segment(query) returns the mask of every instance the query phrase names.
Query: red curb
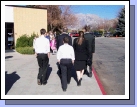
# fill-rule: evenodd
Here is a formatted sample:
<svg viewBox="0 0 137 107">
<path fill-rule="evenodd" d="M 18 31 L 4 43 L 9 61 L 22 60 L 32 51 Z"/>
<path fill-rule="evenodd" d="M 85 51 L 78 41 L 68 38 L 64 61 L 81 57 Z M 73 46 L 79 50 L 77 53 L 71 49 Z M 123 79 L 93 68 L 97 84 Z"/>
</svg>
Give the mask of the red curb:
<svg viewBox="0 0 137 107">
<path fill-rule="evenodd" d="M 98 84 L 103 95 L 107 95 L 103 86 L 95 70 L 93 66 L 92 69 L 92 70 L 96 80 Z"/>
</svg>

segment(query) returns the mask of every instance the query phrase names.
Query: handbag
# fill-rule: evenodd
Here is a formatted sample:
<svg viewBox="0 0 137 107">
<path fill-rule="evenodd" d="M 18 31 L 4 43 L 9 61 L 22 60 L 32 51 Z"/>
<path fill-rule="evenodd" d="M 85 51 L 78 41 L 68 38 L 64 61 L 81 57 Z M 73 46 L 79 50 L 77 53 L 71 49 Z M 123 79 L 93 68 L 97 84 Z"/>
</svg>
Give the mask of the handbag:
<svg viewBox="0 0 137 107">
<path fill-rule="evenodd" d="M 92 63 L 91 59 L 88 59 L 87 61 L 87 65 L 90 66 L 91 66 Z"/>
</svg>

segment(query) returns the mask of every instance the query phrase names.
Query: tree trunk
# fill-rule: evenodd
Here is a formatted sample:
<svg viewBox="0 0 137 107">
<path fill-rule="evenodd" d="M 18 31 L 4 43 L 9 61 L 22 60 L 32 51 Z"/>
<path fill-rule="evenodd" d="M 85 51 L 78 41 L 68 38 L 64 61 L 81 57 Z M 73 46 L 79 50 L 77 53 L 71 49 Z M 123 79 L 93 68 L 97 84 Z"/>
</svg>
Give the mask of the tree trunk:
<svg viewBox="0 0 137 107">
<path fill-rule="evenodd" d="M 51 31 L 53 32 L 56 27 L 56 26 L 52 28 Z"/>
</svg>

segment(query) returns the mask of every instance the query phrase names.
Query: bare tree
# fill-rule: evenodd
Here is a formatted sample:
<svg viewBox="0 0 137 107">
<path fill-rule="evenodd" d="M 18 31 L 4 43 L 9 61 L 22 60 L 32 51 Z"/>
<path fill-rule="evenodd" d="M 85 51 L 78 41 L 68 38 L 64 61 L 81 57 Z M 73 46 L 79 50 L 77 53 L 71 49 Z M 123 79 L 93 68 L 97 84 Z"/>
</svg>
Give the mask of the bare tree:
<svg viewBox="0 0 137 107">
<path fill-rule="evenodd" d="M 70 25 L 74 25 L 77 20 L 77 19 L 71 10 L 71 6 L 67 5 L 29 5 L 27 6 L 31 7 L 46 8 L 47 10 L 47 18 L 48 26 L 51 28 L 48 28 L 52 31 L 55 29 L 57 29 L 61 31 L 61 30 L 65 25 L 66 27 Z"/>
<path fill-rule="evenodd" d="M 63 5 L 62 7 L 61 5 L 62 15 L 61 13 L 61 18 L 62 26 L 73 26 L 77 24 L 77 18 L 73 13 L 71 10 L 71 6 L 69 5 Z"/>
<path fill-rule="evenodd" d="M 107 32 L 109 32 L 110 28 L 112 28 L 116 27 L 116 25 L 117 21 L 113 19 L 112 20 L 108 20 L 106 19 L 105 19 L 103 24 L 102 22 L 103 25 L 103 29 Z"/>
</svg>

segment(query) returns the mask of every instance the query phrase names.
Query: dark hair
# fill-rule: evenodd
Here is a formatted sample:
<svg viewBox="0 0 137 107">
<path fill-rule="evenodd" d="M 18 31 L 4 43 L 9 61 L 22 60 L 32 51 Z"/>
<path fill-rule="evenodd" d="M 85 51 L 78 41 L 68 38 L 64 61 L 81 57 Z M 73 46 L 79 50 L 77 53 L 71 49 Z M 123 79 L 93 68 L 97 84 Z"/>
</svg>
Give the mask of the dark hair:
<svg viewBox="0 0 137 107">
<path fill-rule="evenodd" d="M 85 26 L 84 28 L 86 32 L 89 32 L 90 28 L 90 26 Z"/>
<path fill-rule="evenodd" d="M 85 39 L 84 36 L 84 32 L 83 31 L 79 31 L 79 36 L 77 40 L 78 45 L 81 45 L 84 39 Z"/>
<path fill-rule="evenodd" d="M 68 31 L 67 27 L 64 27 L 63 30 L 63 32 L 68 32 Z"/>
<path fill-rule="evenodd" d="M 46 33 L 46 31 L 43 27 L 40 31 L 41 36 L 42 35 Z"/>
<path fill-rule="evenodd" d="M 69 38 L 67 36 L 63 38 L 64 43 L 68 43 L 69 42 Z"/>
</svg>

